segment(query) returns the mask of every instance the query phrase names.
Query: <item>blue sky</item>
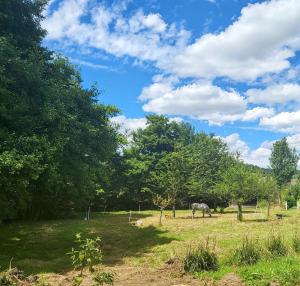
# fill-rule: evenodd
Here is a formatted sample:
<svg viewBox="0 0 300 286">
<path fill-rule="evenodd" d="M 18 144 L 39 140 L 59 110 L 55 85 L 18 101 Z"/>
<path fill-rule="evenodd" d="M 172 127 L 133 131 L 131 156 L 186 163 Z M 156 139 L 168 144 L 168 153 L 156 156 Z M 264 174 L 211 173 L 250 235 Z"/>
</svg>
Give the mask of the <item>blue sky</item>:
<svg viewBox="0 0 300 286">
<path fill-rule="evenodd" d="M 122 130 L 134 130 L 145 125 L 145 115 L 151 113 L 164 114 L 176 120 L 189 121 L 198 130 L 216 134 L 224 139 L 232 151 L 239 151 L 246 162 L 267 167 L 273 141 L 287 135 L 290 144 L 300 151 L 300 85 L 299 81 L 300 69 L 299 61 L 300 41 L 300 0 L 279 0 L 261 1 L 239 0 L 110 0 L 51 0 L 42 26 L 49 32 L 44 44 L 50 48 L 66 56 L 81 69 L 84 87 L 96 82 L 102 93 L 100 98 L 102 102 L 118 106 L 122 114 L 112 120 L 122 126 Z"/>
</svg>

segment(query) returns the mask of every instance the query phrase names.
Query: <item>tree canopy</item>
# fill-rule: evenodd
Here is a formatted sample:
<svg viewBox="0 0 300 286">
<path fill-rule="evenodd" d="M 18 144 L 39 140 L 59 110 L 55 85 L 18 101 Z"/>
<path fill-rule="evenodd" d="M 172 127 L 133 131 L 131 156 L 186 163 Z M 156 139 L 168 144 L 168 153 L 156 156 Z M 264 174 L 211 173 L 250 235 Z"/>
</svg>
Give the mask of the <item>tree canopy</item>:
<svg viewBox="0 0 300 286">
<path fill-rule="evenodd" d="M 195 131 L 189 123 L 159 115 L 146 115 L 146 128 L 136 130 L 126 138 L 112 122 L 111 118 L 119 112 L 116 107 L 102 104 L 99 100 L 101 95 L 95 84 L 87 89 L 83 87 L 80 71 L 65 58 L 44 47 L 42 42 L 46 32 L 40 27 L 46 0 L 0 0 L 0 133 L 0 220 L 6 220 L 28 218 L 48 218 L 63 217 L 77 211 L 83 211 L 90 207 L 96 210 L 151 208 L 157 205 L 165 207 L 171 203 L 175 214 L 175 208 L 182 207 L 187 208 L 192 202 L 203 202 L 214 208 L 227 206 L 230 201 L 237 203 L 241 214 L 241 205 L 251 200 L 266 199 L 269 203 L 274 200 L 274 193 L 277 189 L 276 183 L 281 187 L 289 182 L 296 172 L 298 157 L 295 150 L 289 147 L 286 138 L 275 143 L 270 160 L 274 178 L 265 174 L 263 170 L 249 166 L 239 161 L 236 155 L 232 154 L 224 141 L 219 137 Z M 298 187 L 293 187 L 286 195 L 294 201 L 299 198 Z"/>
</svg>

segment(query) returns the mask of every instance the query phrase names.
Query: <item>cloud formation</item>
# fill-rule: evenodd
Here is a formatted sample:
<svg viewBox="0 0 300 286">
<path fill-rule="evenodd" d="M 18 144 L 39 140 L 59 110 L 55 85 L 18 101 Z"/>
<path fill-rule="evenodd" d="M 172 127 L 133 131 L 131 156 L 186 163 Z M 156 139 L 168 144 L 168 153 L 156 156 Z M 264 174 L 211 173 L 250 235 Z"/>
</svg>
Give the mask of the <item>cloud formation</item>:
<svg viewBox="0 0 300 286">
<path fill-rule="evenodd" d="M 279 84 L 271 85 L 264 89 L 251 89 L 247 90 L 246 94 L 248 98 L 249 102 L 259 104 L 273 105 L 278 104 L 286 104 L 290 102 L 300 102 L 300 85 L 295 83 L 286 83 L 284 84 Z"/>
<path fill-rule="evenodd" d="M 242 9 L 239 17 L 221 31 L 208 33 L 197 38 L 181 24 L 167 22 L 161 14 L 146 12 L 142 9 L 133 10 L 128 13 L 128 1 L 105 1 L 100 2 L 92 0 L 51 0 L 42 26 L 48 31 L 47 41 L 65 47 L 80 47 L 81 50 L 90 49 L 95 53 L 103 54 L 122 59 L 132 58 L 134 62 L 148 62 L 156 68 L 157 74 L 150 85 L 143 88 L 139 96 L 144 111 L 174 116 L 187 116 L 191 118 L 206 121 L 210 124 L 219 125 L 238 122 L 257 122 L 260 127 L 277 132 L 287 133 L 289 142 L 294 146 L 300 146 L 300 85 L 299 80 L 300 68 L 295 62 L 300 50 L 300 0 L 270 0 L 248 5 Z M 267 167 L 272 142 L 266 141 L 257 149 L 251 151 L 248 145 L 236 133 L 223 138 L 234 149 L 239 150 L 246 162 Z M 120 126 L 122 133 L 145 127 L 146 122 L 145 118 L 128 118 L 124 116 L 117 116 L 112 121 Z M 76 59 L 77 63 L 98 69 L 109 69 L 107 65 Z M 206 0 L 215 4 L 216 0 Z M 238 86 L 244 86 L 240 91 Z"/>
<path fill-rule="evenodd" d="M 139 98 L 141 100 L 146 102 L 143 106 L 144 111 L 162 114 L 188 116 L 202 120 L 206 120 L 211 124 L 222 125 L 226 122 L 243 121 L 254 121 L 262 117 L 270 116 L 274 114 L 273 108 L 256 107 L 252 109 L 247 109 L 247 102 L 237 91 L 233 90 L 228 91 L 215 86 L 208 82 L 202 82 L 189 84 L 177 87 L 168 79 L 162 79 L 162 81 L 156 82 L 148 87 L 144 88 Z"/>
<path fill-rule="evenodd" d="M 96 49 L 118 57 L 129 56 L 144 61 L 152 61 L 162 66 L 177 52 L 186 46 L 190 33 L 183 28 L 179 27 L 175 24 L 168 24 L 163 20 L 161 15 L 156 13 L 145 14 L 141 9 L 129 17 L 125 17 L 123 13 L 126 9 L 126 4 L 123 2 L 109 6 L 89 0 L 65 0 L 61 2 L 56 10 L 52 11 L 50 4 L 43 26 L 48 32 L 47 37 L 47 41 L 65 41 L 70 44 L 80 45 Z"/>
<path fill-rule="evenodd" d="M 298 23 L 300 15 L 300 1 L 296 0 L 274 0 L 250 5 L 242 9 L 240 17 L 231 25 L 223 31 L 217 34 L 207 34 L 199 38 L 192 44 L 187 46 L 184 51 L 177 56 L 172 64 L 174 72 L 183 77 L 206 77 L 213 78 L 218 76 L 231 78 L 237 80 L 253 80 L 268 73 L 277 73 L 291 66 L 290 65 L 289 59 L 295 56 L 295 52 L 299 50 L 300 46 L 300 27 Z"/>
</svg>

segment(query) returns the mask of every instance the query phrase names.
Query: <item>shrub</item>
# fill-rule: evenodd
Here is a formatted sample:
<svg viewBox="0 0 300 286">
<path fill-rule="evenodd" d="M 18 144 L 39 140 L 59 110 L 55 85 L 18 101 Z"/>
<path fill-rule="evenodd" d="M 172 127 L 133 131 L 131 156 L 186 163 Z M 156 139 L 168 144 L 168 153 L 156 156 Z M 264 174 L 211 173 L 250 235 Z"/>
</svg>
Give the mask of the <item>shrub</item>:
<svg viewBox="0 0 300 286">
<path fill-rule="evenodd" d="M 287 255 L 288 250 L 286 246 L 283 238 L 279 235 L 271 235 L 268 240 L 266 246 L 269 253 L 274 256 L 283 256 Z"/>
<path fill-rule="evenodd" d="M 85 239 L 81 238 L 81 234 L 80 233 L 76 234 L 76 239 L 75 241 L 78 245 L 78 249 L 72 248 L 72 250 L 69 254 L 71 258 L 73 267 L 80 270 L 80 274 L 81 276 L 84 268 L 84 267 L 88 266 L 90 272 L 93 272 L 93 266 L 102 262 L 102 252 L 100 246 L 100 238 L 98 237 L 95 239 L 91 239 L 87 238 Z"/>
<path fill-rule="evenodd" d="M 246 236 L 243 240 L 241 247 L 237 248 L 234 253 L 233 259 L 236 264 L 241 265 L 251 265 L 256 263 L 260 258 L 260 250 L 258 246 L 258 242 L 254 240 L 247 237 Z"/>
<path fill-rule="evenodd" d="M 8 286 L 13 285 L 7 276 L 6 273 L 0 273 L 0 286 Z"/>
<path fill-rule="evenodd" d="M 197 246 L 199 247 L 189 249 L 184 259 L 184 270 L 187 272 L 192 272 L 211 271 L 215 271 L 219 269 L 218 259 L 214 251 L 210 250 L 208 246 L 205 247 L 201 246 Z"/>
<path fill-rule="evenodd" d="M 101 286 L 106 284 L 111 285 L 113 285 L 114 281 L 114 273 L 110 272 L 99 272 L 94 275 L 93 280 L 95 282 L 94 286 L 98 286 L 99 285 Z"/>
<path fill-rule="evenodd" d="M 300 235 L 297 233 L 295 233 L 292 239 L 292 246 L 294 250 L 296 253 L 300 253 Z"/>
</svg>

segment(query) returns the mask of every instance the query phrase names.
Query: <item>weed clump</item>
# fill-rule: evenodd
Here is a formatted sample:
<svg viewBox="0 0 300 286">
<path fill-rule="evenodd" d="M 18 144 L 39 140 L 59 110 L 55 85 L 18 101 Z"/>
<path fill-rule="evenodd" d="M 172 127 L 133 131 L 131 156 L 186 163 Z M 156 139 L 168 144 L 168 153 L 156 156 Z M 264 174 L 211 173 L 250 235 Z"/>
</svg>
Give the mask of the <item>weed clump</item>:
<svg viewBox="0 0 300 286">
<path fill-rule="evenodd" d="M 209 247 L 209 239 L 208 238 L 206 242 L 206 246 L 205 246 L 200 245 L 195 248 L 190 247 L 184 259 L 184 270 L 187 272 L 192 272 L 211 271 L 215 271 L 219 269 L 219 264 L 217 256 L 213 249 Z"/>
<path fill-rule="evenodd" d="M 106 284 L 109 285 L 113 285 L 114 283 L 114 278 L 115 274 L 111 272 L 97 272 L 93 277 L 94 285 L 92 286 L 102 286 Z"/>
<path fill-rule="evenodd" d="M 292 239 L 292 245 L 293 249 L 296 253 L 300 253 L 300 235 L 297 233 L 295 233 Z"/>
<path fill-rule="evenodd" d="M 266 246 L 267 249 L 269 253 L 273 256 L 286 256 L 288 252 L 288 250 L 286 246 L 283 238 L 279 235 L 271 235 L 267 241 Z"/>
<path fill-rule="evenodd" d="M 252 265 L 256 263 L 257 263 L 260 258 L 260 249 L 258 245 L 258 242 L 250 238 L 246 237 L 243 240 L 242 245 L 235 250 L 233 257 L 233 261 L 238 265 Z"/>
</svg>

